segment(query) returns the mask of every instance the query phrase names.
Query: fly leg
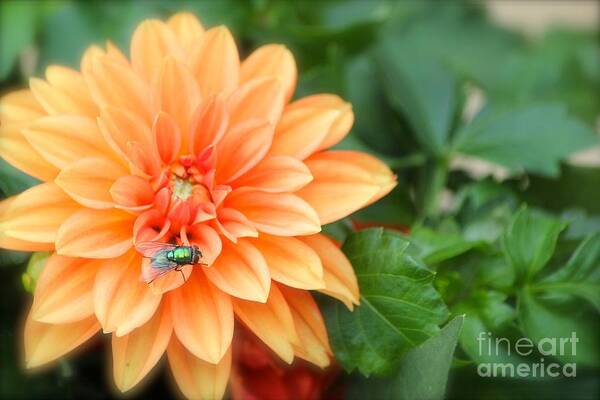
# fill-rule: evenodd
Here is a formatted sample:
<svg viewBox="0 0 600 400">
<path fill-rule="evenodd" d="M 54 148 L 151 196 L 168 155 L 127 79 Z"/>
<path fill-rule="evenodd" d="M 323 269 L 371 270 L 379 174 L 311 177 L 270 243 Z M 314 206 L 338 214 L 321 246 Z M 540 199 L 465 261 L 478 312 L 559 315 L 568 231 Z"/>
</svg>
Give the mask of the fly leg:
<svg viewBox="0 0 600 400">
<path fill-rule="evenodd" d="M 175 268 L 175 271 L 181 272 L 180 273 L 183 279 L 183 283 L 185 283 L 187 281 L 183 272 L 181 266 L 179 266 Z"/>
</svg>

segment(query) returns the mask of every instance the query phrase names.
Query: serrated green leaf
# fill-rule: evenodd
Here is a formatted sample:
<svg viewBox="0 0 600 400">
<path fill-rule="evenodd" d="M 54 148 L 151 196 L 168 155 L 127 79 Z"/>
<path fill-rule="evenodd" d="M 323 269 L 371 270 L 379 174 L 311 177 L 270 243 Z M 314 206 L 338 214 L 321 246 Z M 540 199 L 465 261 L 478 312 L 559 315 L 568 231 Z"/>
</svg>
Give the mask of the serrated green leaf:
<svg viewBox="0 0 600 400">
<path fill-rule="evenodd" d="M 459 131 L 454 144 L 456 151 L 495 162 L 512 170 L 524 169 L 548 176 L 557 176 L 559 171 L 559 162 L 574 152 L 591 146 L 598 142 L 594 132 L 580 121 L 568 115 L 565 107 L 559 104 L 523 105 L 517 108 L 493 107 L 481 111 L 472 122 Z"/>
<path fill-rule="evenodd" d="M 436 230 L 421 226 L 417 226 L 411 230 L 410 239 L 411 243 L 415 244 L 414 254 L 420 258 L 427 264 L 435 264 L 461 255 L 472 249 L 482 245 L 484 242 L 477 240 L 466 240 L 460 232 L 450 232 L 438 229 Z"/>
<path fill-rule="evenodd" d="M 529 281 L 544 267 L 553 254 L 559 234 L 565 228 L 566 224 L 539 211 L 522 208 L 513 218 L 507 230 L 502 238 L 502 245 L 507 261 L 513 268 L 518 278 L 522 281 Z"/>
<path fill-rule="evenodd" d="M 432 285 L 434 274 L 421 263 L 408 255 L 407 249 L 409 242 L 397 234 L 378 229 L 370 229 L 350 235 L 343 246 L 343 250 L 355 269 L 361 292 L 361 304 L 353 313 L 336 303 L 332 308 L 326 310 L 325 314 L 331 341 L 336 357 L 346 370 L 357 368 L 365 375 L 389 373 L 396 367 L 404 354 L 438 332 L 438 325 L 445 321 L 448 315 L 447 309 L 441 298 Z"/>
<path fill-rule="evenodd" d="M 531 286 L 531 290 L 540 291 L 551 293 L 557 292 L 564 293 L 579 297 L 589 301 L 600 312 L 600 232 L 590 236 L 582 242 L 564 267 Z"/>
</svg>

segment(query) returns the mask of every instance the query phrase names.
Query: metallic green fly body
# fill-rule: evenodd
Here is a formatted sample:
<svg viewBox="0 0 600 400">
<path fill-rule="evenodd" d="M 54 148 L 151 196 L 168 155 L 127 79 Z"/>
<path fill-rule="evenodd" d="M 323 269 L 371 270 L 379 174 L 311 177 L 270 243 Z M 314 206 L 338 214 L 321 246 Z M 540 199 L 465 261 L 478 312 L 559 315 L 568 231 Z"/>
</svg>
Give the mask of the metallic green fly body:
<svg viewBox="0 0 600 400">
<path fill-rule="evenodd" d="M 202 255 L 200 249 L 196 246 L 179 246 L 171 243 L 153 242 L 143 242 L 136 244 L 136 249 L 145 257 L 150 259 L 150 268 L 143 269 L 141 278 L 145 283 L 150 283 L 158 277 L 171 271 L 180 271 L 185 282 L 185 276 L 180 268 L 186 265 L 207 265 L 200 262 Z"/>
</svg>

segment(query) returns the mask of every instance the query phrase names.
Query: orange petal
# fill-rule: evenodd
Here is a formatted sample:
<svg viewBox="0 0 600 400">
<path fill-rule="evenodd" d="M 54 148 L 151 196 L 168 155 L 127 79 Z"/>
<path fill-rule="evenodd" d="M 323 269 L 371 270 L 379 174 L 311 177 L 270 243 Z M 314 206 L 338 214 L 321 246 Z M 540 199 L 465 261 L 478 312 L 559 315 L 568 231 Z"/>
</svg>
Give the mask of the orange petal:
<svg viewBox="0 0 600 400">
<path fill-rule="evenodd" d="M 194 268 L 192 265 L 186 265 L 177 270 L 173 269 L 168 272 L 151 279 L 153 279 L 149 286 L 154 294 L 163 294 L 174 290 L 186 283 Z M 152 268 L 150 264 L 150 260 L 145 258 L 142 263 L 142 273 L 141 279 L 147 281 L 154 271 L 148 270 L 148 269 Z"/>
<path fill-rule="evenodd" d="M 132 230 L 134 217 L 120 210 L 102 210 L 82 209 L 71 215 L 60 227 L 56 236 L 56 247 L 59 254 L 73 257 L 96 258 L 112 258 L 120 256 L 132 247 Z"/>
<path fill-rule="evenodd" d="M 293 192 L 307 185 L 313 178 L 309 170 L 303 162 L 288 156 L 272 156 L 265 158 L 252 169 L 232 183 L 232 186 L 237 187 L 245 186 L 266 192 L 278 193 L 283 192 Z"/>
<path fill-rule="evenodd" d="M 164 22 L 154 19 L 149 19 L 138 25 L 132 37 L 130 48 L 132 66 L 136 72 L 140 74 L 146 81 L 150 82 L 154 80 L 158 74 L 165 57 L 171 55 L 182 58 L 183 54 L 177 42 L 177 38 Z"/>
<path fill-rule="evenodd" d="M 220 237 L 216 231 L 209 226 L 204 224 L 196 224 L 188 228 L 186 234 L 188 240 L 190 244 L 195 245 L 201 250 L 202 256 L 200 262 L 209 266 L 212 265 L 220 254 L 222 249 L 222 243 Z"/>
<path fill-rule="evenodd" d="M 222 234 L 234 243 L 237 243 L 237 239 L 243 237 L 257 237 L 258 233 L 251 222 L 242 213 L 237 210 L 230 208 L 221 207 L 218 211 L 218 217 L 216 221 L 216 224 Z"/>
<path fill-rule="evenodd" d="M 137 243 L 145 241 L 160 241 L 170 227 L 170 223 L 163 213 L 156 209 L 153 209 L 145 211 L 136 218 L 133 228 L 133 233 L 134 243 Z"/>
<path fill-rule="evenodd" d="M 289 306 L 300 341 L 300 345 L 295 347 L 295 352 L 298 356 L 323 368 L 329 365 L 330 361 L 329 357 L 332 353 L 328 339 L 327 331 L 320 311 L 316 303 L 308 291 L 281 286 L 280 288 Z"/>
<path fill-rule="evenodd" d="M 179 61 L 172 57 L 167 57 L 162 65 L 159 75 L 156 92 L 160 103 L 160 109 L 164 111 L 174 118 L 179 128 L 183 142 L 182 148 L 187 151 L 187 142 L 189 135 L 188 131 L 192 113 L 200 103 L 201 97 L 197 83 L 192 73 L 184 63 Z"/>
<path fill-rule="evenodd" d="M 43 116 L 47 114 L 45 111 L 35 98 L 30 90 L 26 89 L 9 92 L 0 99 L 0 119 L 3 125 L 7 123 L 18 122 L 28 122 Z"/>
<path fill-rule="evenodd" d="M 156 107 L 152 93 L 149 87 L 138 74 L 135 73 L 128 65 L 124 65 L 120 62 L 109 56 L 95 56 L 92 61 L 92 67 L 90 71 L 83 71 L 86 82 L 96 103 L 100 106 L 113 106 L 119 108 L 123 108 L 137 115 L 149 124 L 151 123 Z"/>
<path fill-rule="evenodd" d="M 104 138 L 111 148 L 124 159 L 128 159 L 129 151 L 128 143 L 138 143 L 143 149 L 143 151 L 153 158 L 159 158 L 155 150 L 153 135 L 150 126 L 142 119 L 133 113 L 126 110 L 109 106 L 102 109 L 98 124 Z"/>
<path fill-rule="evenodd" d="M 175 160 L 179 153 L 181 146 L 181 131 L 175 120 L 168 114 L 162 111 L 156 115 L 153 125 L 153 135 L 157 151 L 164 164 L 169 165 Z"/>
<path fill-rule="evenodd" d="M 161 301 L 161 295 L 154 294 L 148 285 L 140 281 L 140 275 L 142 259 L 136 251 L 132 250 L 121 257 L 100 262 L 101 266 L 96 277 L 94 288 L 94 304 L 96 316 L 100 322 L 105 333 L 115 332 L 117 336 L 123 336 L 147 322 L 155 313 Z"/>
<path fill-rule="evenodd" d="M 291 52 L 284 45 L 268 44 L 257 49 L 245 59 L 241 66 L 240 75 L 240 82 L 244 83 L 255 78 L 260 77 L 269 76 L 278 78 L 282 82 L 286 103 L 292 96 L 296 85 L 297 75 L 297 70 L 295 61 Z"/>
<path fill-rule="evenodd" d="M 296 195 L 280 193 L 268 193 L 249 190 L 245 191 L 237 190 L 230 194 L 226 200 L 229 207 L 239 210 L 252 222 L 259 231 L 280 236 L 292 236 L 312 234 L 321 231 L 319 218 L 314 209 L 307 203 Z"/>
<path fill-rule="evenodd" d="M 265 258 L 271 274 L 272 279 L 292 287 L 303 289 L 311 290 L 324 288 L 323 275 L 323 269 L 318 255 L 307 245 L 295 238 L 273 236 L 265 234 L 261 234 L 258 239 L 251 241 L 261 252 Z"/>
<path fill-rule="evenodd" d="M 204 33 L 204 29 L 198 20 L 193 14 L 186 12 L 180 12 L 170 17 L 167 22 L 168 27 L 173 31 L 178 41 L 180 46 L 184 51 L 186 56 L 189 57 L 193 52 L 194 48 L 200 45 Z"/>
<path fill-rule="evenodd" d="M 338 96 L 331 94 L 318 94 L 305 97 L 298 100 L 288 106 L 289 110 L 305 108 L 318 108 L 324 110 L 338 110 L 338 115 L 326 136 L 320 144 L 319 149 L 323 149 L 328 148 L 340 142 L 349 132 L 354 122 L 354 116 L 351 104 L 344 101 Z"/>
<path fill-rule="evenodd" d="M 375 202 L 389 193 L 397 185 L 396 177 L 387 165 L 382 161 L 364 152 L 352 151 L 328 151 L 314 155 L 311 159 L 339 161 L 354 165 L 359 167 L 370 175 L 371 181 L 378 185 L 381 189 L 369 200 L 368 204 Z"/>
<path fill-rule="evenodd" d="M 286 155 L 302 160 L 316 151 L 328 135 L 334 123 L 339 115 L 339 111 L 334 109 L 310 107 L 291 107 L 295 104 L 293 103 L 286 108 L 276 129 L 272 147 L 269 153 L 271 155 Z"/>
<path fill-rule="evenodd" d="M 228 126 L 229 117 L 223 99 L 221 95 L 211 96 L 205 103 L 198 106 L 192 117 L 190 129 L 190 137 L 189 141 L 192 154 L 198 155 L 206 148 L 211 145 L 218 143 L 223 136 Z"/>
<path fill-rule="evenodd" d="M 54 243 L 43 243 L 31 242 L 17 239 L 4 235 L 4 229 L 0 229 L 0 248 L 21 251 L 50 251 L 54 249 Z M 14 195 L 13 197 L 0 201 L 0 224 L 6 217 L 6 213 L 12 203 L 17 198 Z"/>
<path fill-rule="evenodd" d="M 321 157 L 322 152 L 305 161 L 315 179 L 296 193 L 300 197 L 313 207 L 316 211 L 322 224 L 330 223 L 345 217 L 363 207 L 379 192 L 380 188 L 369 173 L 350 162 L 345 162 L 334 160 L 330 160 L 325 157 Z"/>
<path fill-rule="evenodd" d="M 233 296 L 244 299 L 261 302 L 265 302 L 268 296 L 270 287 L 271 280 L 268 268 L 264 258 L 260 252 L 245 239 L 240 239 L 237 244 L 233 244 L 227 241 L 223 241 L 223 248 L 221 254 L 210 268 L 204 268 L 204 271 L 211 282 L 225 292 Z"/>
<path fill-rule="evenodd" d="M 236 299 L 233 299 L 234 310 L 237 317 L 257 336 L 280 357 L 289 364 L 293 361 L 294 354 L 292 343 L 299 343 L 299 340 L 290 310 L 286 301 L 276 285 L 272 285 L 266 304 Z"/>
<path fill-rule="evenodd" d="M 112 152 L 102 137 L 94 120 L 86 117 L 71 115 L 57 115 L 38 119 L 27 128 L 23 130 L 23 134 L 32 146 L 48 161 L 59 168 L 64 168 L 70 163 L 84 157 L 112 157 Z"/>
<path fill-rule="evenodd" d="M 262 159 L 269 149 L 272 141 L 274 129 L 272 125 L 264 120 L 258 120 L 256 119 L 243 122 L 237 125 L 228 131 L 223 138 L 217 145 L 218 152 L 216 172 L 216 179 L 218 183 L 226 183 L 235 179 L 251 169 Z"/>
<path fill-rule="evenodd" d="M 153 202 L 154 196 L 154 192 L 150 183 L 146 180 L 138 176 L 130 175 L 117 178 L 109 189 L 110 195 L 116 204 L 128 208 L 134 208 L 149 205 Z"/>
<path fill-rule="evenodd" d="M 54 324 L 63 324 L 82 320 L 94 314 L 93 295 L 94 281 L 98 267 L 92 260 L 64 257 L 54 253 L 46 262 L 36 285 L 33 305 L 31 311 L 31 317 L 39 322 Z"/>
<path fill-rule="evenodd" d="M 320 291 L 341 301 L 352 311 L 354 304 L 359 305 L 359 289 L 354 271 L 350 263 L 344 254 L 334 242 L 322 234 L 300 237 L 301 240 L 312 248 L 320 256 L 323 267 L 323 278 L 325 282 L 325 288 Z"/>
<path fill-rule="evenodd" d="M 5 123 L 3 119 L 0 128 L 0 157 L 16 168 L 26 173 L 43 181 L 52 181 L 58 172 L 58 169 L 39 154 L 31 145 L 22 134 L 22 130 L 28 126 L 30 122 L 17 122 Z"/>
<path fill-rule="evenodd" d="M 208 282 L 202 271 L 196 270 L 191 275 L 186 284 L 177 290 L 170 292 L 169 299 L 174 329 L 178 339 L 193 355 L 207 362 L 217 364 L 229 349 L 233 335 L 234 323 L 233 312 L 230 297 Z"/>
<path fill-rule="evenodd" d="M 185 397 L 192 399 L 218 400 L 224 396 L 230 374 L 231 366 L 231 350 L 227 351 L 218 364 L 209 363 L 197 358 L 183 347 L 176 338 L 172 337 L 167 350 L 170 369 L 177 385 Z"/>
<path fill-rule="evenodd" d="M 172 322 L 168 308 L 163 306 L 154 315 L 148 322 L 124 336 L 118 336 L 113 333 L 112 338 L 113 376 L 116 386 L 120 391 L 125 392 L 137 385 L 153 368 L 158 362 L 166 350 L 170 340 L 172 331 Z"/>
<path fill-rule="evenodd" d="M 227 96 L 237 87 L 239 80 L 239 71 L 240 65 L 237 47 L 231 34 L 226 27 L 220 26 L 206 31 L 203 37 L 201 44 L 194 52 L 191 58 L 192 71 L 198 82 L 202 96 L 207 97 L 218 93 L 222 93 Z"/>
<path fill-rule="evenodd" d="M 111 195 L 109 191 L 114 182 L 121 176 L 127 173 L 122 166 L 105 158 L 83 158 L 79 160 L 71 163 L 61 170 L 61 171 L 54 182 L 75 200 L 86 207 L 100 209 L 112 208 L 114 205 Z"/>
<path fill-rule="evenodd" d="M 95 316 L 90 317 L 83 320 L 71 323 L 58 325 L 52 324 L 46 324 L 34 321 L 29 315 L 26 322 L 24 335 L 25 339 L 25 359 L 27 368 L 32 368 L 40 366 L 56 359 L 64 355 L 82 344 L 92 337 L 100 328 Z"/>
<path fill-rule="evenodd" d="M 54 183 L 44 183 L 29 189 L 12 199 L 2 214 L 2 220 L 0 220 L 0 229 L 5 235 L 22 240 L 43 243 L 54 243 L 60 225 L 69 217 L 81 207 L 75 202 Z"/>
<path fill-rule="evenodd" d="M 266 120 L 275 125 L 278 121 L 282 113 L 285 100 L 284 93 L 281 81 L 276 78 L 267 77 L 263 78 L 256 78 L 241 85 L 231 96 L 228 100 L 227 105 L 230 117 L 230 125 L 234 126 L 239 123 L 251 119 L 257 119 Z"/>
</svg>

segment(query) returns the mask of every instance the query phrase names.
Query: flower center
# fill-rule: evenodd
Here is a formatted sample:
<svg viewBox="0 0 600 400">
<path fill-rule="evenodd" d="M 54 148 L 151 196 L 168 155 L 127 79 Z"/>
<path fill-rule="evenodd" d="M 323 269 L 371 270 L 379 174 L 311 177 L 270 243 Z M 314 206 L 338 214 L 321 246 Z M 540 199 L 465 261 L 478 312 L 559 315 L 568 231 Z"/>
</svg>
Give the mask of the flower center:
<svg viewBox="0 0 600 400">
<path fill-rule="evenodd" d="M 183 179 L 176 176 L 172 178 L 172 195 L 173 199 L 177 199 L 186 200 L 193 194 L 194 184 L 187 179 Z"/>
</svg>

